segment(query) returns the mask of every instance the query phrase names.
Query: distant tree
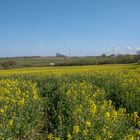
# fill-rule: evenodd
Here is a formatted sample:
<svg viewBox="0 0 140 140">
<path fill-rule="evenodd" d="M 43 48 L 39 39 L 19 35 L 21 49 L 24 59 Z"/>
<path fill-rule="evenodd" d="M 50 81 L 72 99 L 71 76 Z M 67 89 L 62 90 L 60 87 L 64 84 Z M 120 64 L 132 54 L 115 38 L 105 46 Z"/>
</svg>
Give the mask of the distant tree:
<svg viewBox="0 0 140 140">
<path fill-rule="evenodd" d="M 108 57 L 116 57 L 115 54 L 112 54 Z"/>
<path fill-rule="evenodd" d="M 125 55 L 118 55 L 116 58 L 116 62 L 119 63 L 127 64 L 128 63 L 133 63 L 134 61 L 134 56 L 129 54 Z"/>
<path fill-rule="evenodd" d="M 106 57 L 106 54 L 104 53 L 100 56 L 102 57 Z"/>
<path fill-rule="evenodd" d="M 17 65 L 16 61 L 12 60 L 10 61 L 8 61 L 8 62 L 10 66 L 14 66 Z"/>
<path fill-rule="evenodd" d="M 6 62 L 2 62 L 4 63 L 1 63 L 2 68 L 4 69 L 8 69 L 9 68 L 9 64 Z"/>
<path fill-rule="evenodd" d="M 140 54 L 137 54 L 135 57 L 135 61 L 139 64 L 140 64 Z"/>
</svg>

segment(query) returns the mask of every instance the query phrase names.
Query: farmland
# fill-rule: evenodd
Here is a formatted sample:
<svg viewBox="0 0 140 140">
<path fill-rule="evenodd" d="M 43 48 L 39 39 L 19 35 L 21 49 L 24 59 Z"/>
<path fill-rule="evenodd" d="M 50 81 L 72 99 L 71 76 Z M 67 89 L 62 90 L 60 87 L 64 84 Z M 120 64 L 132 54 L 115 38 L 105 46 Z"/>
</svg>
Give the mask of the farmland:
<svg viewBox="0 0 140 140">
<path fill-rule="evenodd" d="M 122 55 L 107 56 L 104 54 L 100 56 L 90 56 L 80 57 L 76 56 L 70 57 L 66 56 L 62 57 L 53 57 L 55 56 L 49 57 L 44 57 L 36 56 L 24 57 L 0 58 L 0 69 L 6 69 L 19 68 L 36 67 L 46 67 L 51 66 L 52 63 L 54 67 L 55 66 L 78 66 L 93 65 L 110 64 L 122 64 L 139 63 L 140 61 L 140 56 L 139 54 L 131 55 L 130 54 Z"/>
<path fill-rule="evenodd" d="M 110 139 L 115 140 L 140 140 L 140 70 L 140 66 L 135 64 L 130 64 L 128 65 L 105 65 L 85 66 L 53 67 L 36 67 L 6 70 L 1 70 L 0 73 L 0 139 L 5 140 L 17 140 L 15 139 L 24 140 L 66 140 L 102 140 L 102 139 L 106 140 Z"/>
</svg>

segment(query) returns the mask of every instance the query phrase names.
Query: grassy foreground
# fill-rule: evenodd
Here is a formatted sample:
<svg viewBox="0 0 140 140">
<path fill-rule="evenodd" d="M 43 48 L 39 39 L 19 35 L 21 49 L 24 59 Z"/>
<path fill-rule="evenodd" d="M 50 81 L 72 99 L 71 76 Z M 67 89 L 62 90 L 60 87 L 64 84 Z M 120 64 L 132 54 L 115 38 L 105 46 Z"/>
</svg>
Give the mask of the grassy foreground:
<svg viewBox="0 0 140 140">
<path fill-rule="evenodd" d="M 47 140 L 100 140 L 136 140 L 140 140 L 140 66 L 136 65 L 103 65 L 101 66 L 61 67 L 55 67 L 29 68 L 10 70 L 1 70 L 0 73 L 0 139 L 5 140 Z"/>
</svg>

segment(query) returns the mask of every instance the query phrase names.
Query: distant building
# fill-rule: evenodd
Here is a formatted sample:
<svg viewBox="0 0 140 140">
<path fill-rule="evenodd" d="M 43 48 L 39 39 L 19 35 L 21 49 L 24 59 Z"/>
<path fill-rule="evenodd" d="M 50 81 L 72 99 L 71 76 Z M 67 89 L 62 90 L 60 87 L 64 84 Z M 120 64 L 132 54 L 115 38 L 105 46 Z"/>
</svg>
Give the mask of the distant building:
<svg viewBox="0 0 140 140">
<path fill-rule="evenodd" d="M 116 57 L 116 55 L 114 54 L 110 55 L 108 56 L 110 57 Z"/>
<path fill-rule="evenodd" d="M 50 66 L 54 66 L 56 64 L 52 62 L 51 61 Z"/>
<path fill-rule="evenodd" d="M 57 52 L 56 55 L 56 57 L 61 57 L 66 58 L 67 56 Z"/>
</svg>

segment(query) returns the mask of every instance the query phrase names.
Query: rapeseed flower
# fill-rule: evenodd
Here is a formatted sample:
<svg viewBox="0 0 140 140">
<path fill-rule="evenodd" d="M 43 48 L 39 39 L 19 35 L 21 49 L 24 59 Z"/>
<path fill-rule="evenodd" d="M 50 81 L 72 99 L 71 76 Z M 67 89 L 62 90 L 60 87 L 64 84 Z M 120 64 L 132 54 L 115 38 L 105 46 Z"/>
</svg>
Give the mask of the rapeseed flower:
<svg viewBox="0 0 140 140">
<path fill-rule="evenodd" d="M 71 140 L 72 138 L 71 134 L 69 132 L 67 135 L 68 140 Z"/>
<path fill-rule="evenodd" d="M 0 109 L 0 114 L 4 113 L 4 109 Z"/>
<path fill-rule="evenodd" d="M 87 127 L 91 127 L 91 122 L 90 121 L 86 121 L 86 125 Z"/>
<path fill-rule="evenodd" d="M 79 126 L 78 125 L 74 125 L 73 128 L 73 134 L 77 135 L 78 134 L 80 130 L 79 131 Z"/>
<path fill-rule="evenodd" d="M 135 137 L 132 135 L 127 135 L 129 136 L 125 139 L 130 140 L 135 140 Z"/>
<path fill-rule="evenodd" d="M 48 139 L 49 140 L 54 140 L 54 137 L 52 133 L 49 133 L 47 137 Z"/>
</svg>

